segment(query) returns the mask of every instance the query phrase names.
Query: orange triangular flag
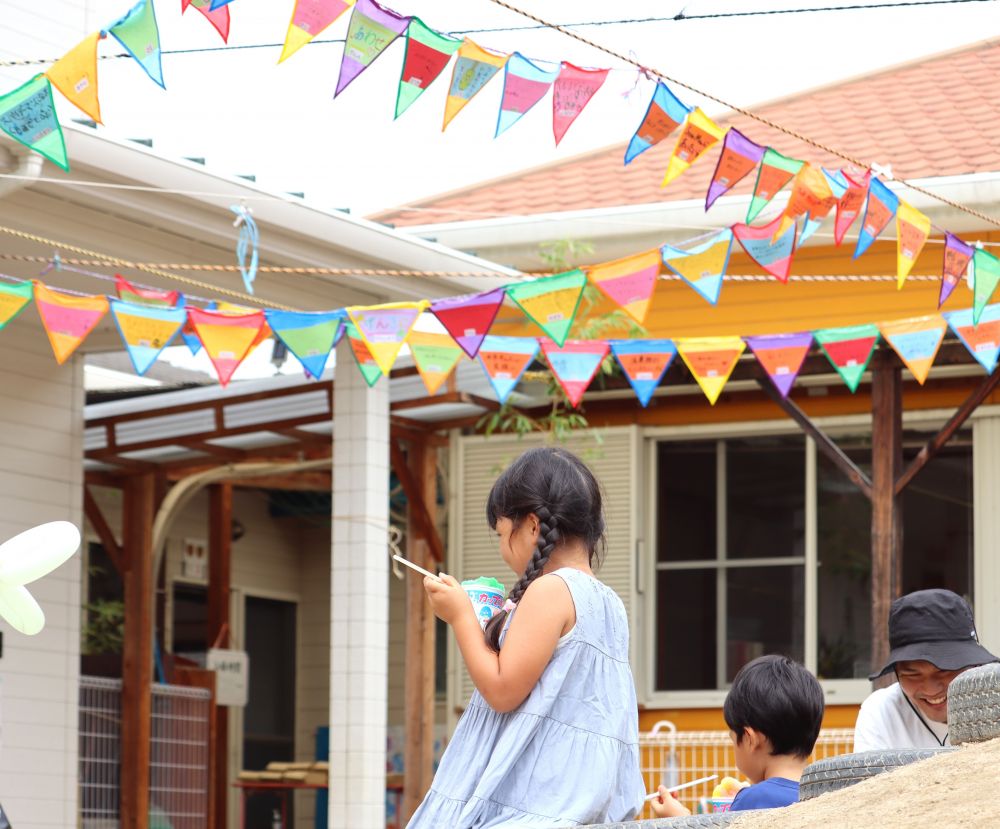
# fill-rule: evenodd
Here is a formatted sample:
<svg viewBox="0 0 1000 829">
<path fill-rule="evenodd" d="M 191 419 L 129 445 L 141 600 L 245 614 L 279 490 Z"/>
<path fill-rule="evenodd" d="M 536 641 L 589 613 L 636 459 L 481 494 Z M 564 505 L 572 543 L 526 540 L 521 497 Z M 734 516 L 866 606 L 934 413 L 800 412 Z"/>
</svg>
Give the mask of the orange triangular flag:
<svg viewBox="0 0 1000 829">
<path fill-rule="evenodd" d="M 102 124 L 98 94 L 97 71 L 97 45 L 102 36 L 98 31 L 86 38 L 56 62 L 45 74 L 60 93 L 97 123 Z"/>
</svg>

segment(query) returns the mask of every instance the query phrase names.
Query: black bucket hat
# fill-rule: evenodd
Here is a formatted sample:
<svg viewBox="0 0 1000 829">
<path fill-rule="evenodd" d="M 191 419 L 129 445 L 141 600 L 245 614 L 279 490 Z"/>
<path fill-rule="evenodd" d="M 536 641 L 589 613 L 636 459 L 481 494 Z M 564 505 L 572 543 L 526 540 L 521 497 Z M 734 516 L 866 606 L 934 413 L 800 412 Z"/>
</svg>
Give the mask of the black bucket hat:
<svg viewBox="0 0 1000 829">
<path fill-rule="evenodd" d="M 881 670 L 869 676 L 872 681 L 895 669 L 896 663 L 902 661 L 923 660 L 931 663 L 941 670 L 954 670 L 999 661 L 996 657 L 979 644 L 971 609 L 963 598 L 951 591 L 942 589 L 930 589 L 910 593 L 894 601 L 891 606 L 888 623 L 890 650 L 888 660 Z"/>
</svg>

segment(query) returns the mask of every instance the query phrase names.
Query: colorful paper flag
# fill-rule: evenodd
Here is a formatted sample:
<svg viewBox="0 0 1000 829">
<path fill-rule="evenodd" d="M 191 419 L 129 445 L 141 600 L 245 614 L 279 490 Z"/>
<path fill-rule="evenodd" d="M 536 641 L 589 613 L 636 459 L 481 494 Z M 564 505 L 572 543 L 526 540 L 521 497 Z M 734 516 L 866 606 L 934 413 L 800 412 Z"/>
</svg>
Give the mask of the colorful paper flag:
<svg viewBox="0 0 1000 829">
<path fill-rule="evenodd" d="M 765 151 L 761 161 L 751 201 L 748 210 L 746 223 L 752 222 L 781 189 L 801 170 L 805 162 L 788 157 L 769 147 Z"/>
<path fill-rule="evenodd" d="M 688 115 L 675 147 L 660 187 L 665 187 L 685 171 L 712 146 L 722 139 L 725 131 L 717 125 L 697 107 Z"/>
<path fill-rule="evenodd" d="M 553 87 L 553 132 L 556 145 L 559 144 L 568 129 L 606 80 L 610 69 L 582 68 L 563 61 Z"/>
<path fill-rule="evenodd" d="M 857 258 L 865 252 L 890 222 L 897 210 L 899 203 L 898 197 L 879 179 L 870 179 L 867 202 L 857 243 L 853 258 Z"/>
<path fill-rule="evenodd" d="M 181 0 L 182 13 L 186 11 L 189 6 L 197 9 L 216 30 L 224 42 L 228 42 L 228 37 L 230 26 L 230 12 L 226 4 L 216 4 L 209 0 Z"/>
<path fill-rule="evenodd" d="M 922 317 L 881 324 L 881 333 L 921 385 L 925 382 L 931 367 L 940 347 L 947 325 L 943 317 L 937 314 Z"/>
<path fill-rule="evenodd" d="M 51 289 L 36 280 L 34 284 L 34 298 L 38 311 L 58 364 L 63 364 L 73 353 L 86 337 L 98 324 L 108 310 L 108 298 L 103 296 L 80 296 L 68 294 Z"/>
<path fill-rule="evenodd" d="M 346 311 L 359 334 L 365 343 L 382 372 L 388 376 L 399 352 L 418 317 L 429 304 L 426 300 L 415 302 L 403 302 L 364 307 L 360 306 L 347 307 Z"/>
<path fill-rule="evenodd" d="M 880 333 L 874 324 L 820 330 L 814 333 L 815 339 L 852 393 L 856 390 L 878 343 Z"/>
<path fill-rule="evenodd" d="M 665 266 L 680 277 L 713 305 L 717 303 L 730 257 L 733 235 L 731 228 L 725 228 L 710 239 L 685 250 L 669 245 L 663 245 L 660 249 L 661 257 Z"/>
<path fill-rule="evenodd" d="M 946 232 L 942 273 L 942 280 L 939 295 L 938 308 L 943 305 L 966 272 L 973 256 L 974 248 L 949 232 Z"/>
<path fill-rule="evenodd" d="M 514 284 L 507 286 L 507 294 L 535 324 L 560 346 L 564 344 L 573 322 L 581 299 L 586 281 L 586 274 L 579 268 L 552 276 Z"/>
<path fill-rule="evenodd" d="M 357 0 L 351 15 L 337 84 L 334 95 L 336 97 L 359 75 L 367 68 L 406 30 L 411 18 L 384 7 L 373 0 Z"/>
<path fill-rule="evenodd" d="M 767 272 L 783 283 L 787 283 L 790 272 L 792 259 L 796 248 L 797 225 L 794 221 L 783 231 L 779 230 L 785 217 L 779 216 L 774 220 L 765 226 L 755 227 L 743 224 L 737 224 L 732 227 L 733 234 L 749 257 Z"/>
<path fill-rule="evenodd" d="M 381 369 L 364 341 L 360 336 L 357 330 L 351 322 L 345 322 L 345 329 L 355 362 L 362 376 L 370 388 L 374 386 L 382 375 Z"/>
<path fill-rule="evenodd" d="M 311 41 L 336 20 L 349 8 L 353 5 L 354 0 L 295 0 L 295 4 L 283 47 L 278 63 L 282 62 Z M 213 2 L 213 8 L 217 7 Z"/>
<path fill-rule="evenodd" d="M 739 337 L 731 336 L 720 337 L 680 338 L 674 340 L 678 352 L 712 405 L 716 402 L 746 346 L 745 342 Z"/>
<path fill-rule="evenodd" d="M 162 307 L 127 303 L 113 298 L 110 303 L 111 312 L 136 373 L 141 376 L 150 368 L 164 348 L 168 346 L 179 333 L 187 320 L 187 313 L 184 308 Z"/>
<path fill-rule="evenodd" d="M 1000 356 L 1000 305 L 989 305 L 984 308 L 978 324 L 974 323 L 972 309 L 966 309 L 943 314 L 949 325 L 971 354 L 990 375 L 995 370 Z"/>
<path fill-rule="evenodd" d="M 517 52 L 513 52 L 504 67 L 504 85 L 495 133 L 495 138 L 515 123 L 544 96 L 559 74 L 557 70 L 547 70 L 538 66 Z"/>
<path fill-rule="evenodd" d="M 795 176 L 791 194 L 783 214 L 782 231 L 787 230 L 788 224 L 796 220 L 801 216 L 805 216 L 803 234 L 811 235 L 837 203 L 838 198 L 833 191 L 830 180 L 823 170 L 806 163 Z"/>
<path fill-rule="evenodd" d="M 49 80 L 43 75 L 37 75 L 13 91 L 0 96 L 0 129 L 15 140 L 46 158 L 68 172 L 69 166 L 62 130 L 57 119 Z"/>
<path fill-rule="evenodd" d="M 747 337 L 746 341 L 770 379 L 782 396 L 787 397 L 791 389 L 812 344 L 813 338 L 810 332 Z"/>
<path fill-rule="evenodd" d="M 33 298 L 34 286 L 30 281 L 11 283 L 0 283 L 0 330 L 13 320 L 26 308 Z"/>
<path fill-rule="evenodd" d="M 267 309 L 265 315 L 268 325 L 273 333 L 299 361 L 307 374 L 317 380 L 321 378 L 330 354 L 343 333 L 343 314 L 339 311 L 313 312 L 301 312 Z"/>
<path fill-rule="evenodd" d="M 654 392 L 676 355 L 676 348 L 671 340 L 663 339 L 651 340 L 609 340 L 610 348 L 635 392 L 642 406 L 646 407 Z"/>
<path fill-rule="evenodd" d="M 452 56 L 461 46 L 462 41 L 437 32 L 427 27 L 419 17 L 413 17 L 407 29 L 403 65 L 397 95 L 394 118 L 398 118 L 430 85 L 442 72 Z"/>
<path fill-rule="evenodd" d="M 586 390 L 592 381 L 609 349 L 608 342 L 600 340 L 569 340 L 561 347 L 545 337 L 541 344 L 542 350 L 553 374 L 573 407 L 578 407 Z"/>
<path fill-rule="evenodd" d="M 152 0 L 140 0 L 126 15 L 108 28 L 109 33 L 116 38 L 131 56 L 136 60 L 151 79 L 165 89 L 162 73 L 159 33 Z"/>
<path fill-rule="evenodd" d="M 420 331 L 411 331 L 407 342 L 415 363 L 429 395 L 435 395 L 462 357 L 463 351 L 449 334 Z"/>
<path fill-rule="evenodd" d="M 115 274 L 116 289 L 119 299 L 126 303 L 162 307 L 173 307 L 185 305 L 183 294 L 177 291 L 162 291 L 134 286 L 120 274 Z"/>
<path fill-rule="evenodd" d="M 98 31 L 84 39 L 49 68 L 45 73 L 48 78 L 64 97 L 98 124 L 102 124 L 98 95 L 97 62 L 97 45 L 102 36 Z"/>
<path fill-rule="evenodd" d="M 973 269 L 973 317 L 975 325 L 979 323 L 980 317 L 1000 282 L 1000 261 L 994 255 L 983 249 L 977 248 L 974 252 L 972 265 Z"/>
<path fill-rule="evenodd" d="M 681 103 L 663 81 L 658 81 L 642 122 L 631 139 L 625 154 L 624 164 L 628 164 L 636 157 L 668 136 L 684 122 L 693 108 Z"/>
<path fill-rule="evenodd" d="M 505 403 L 510 394 L 536 355 L 539 349 L 538 341 L 532 337 L 508 337 L 488 335 L 483 341 L 478 353 L 478 358 L 500 402 Z"/>
<path fill-rule="evenodd" d="M 250 352 L 266 323 L 264 311 L 257 311 L 244 314 L 233 314 L 220 311 L 210 311 L 191 307 L 188 311 L 189 319 L 207 354 L 217 374 L 221 386 L 225 387 L 240 364 Z"/>
<path fill-rule="evenodd" d="M 860 213 L 870 182 L 870 170 L 866 170 L 863 177 L 859 180 L 845 169 L 840 171 L 848 186 L 847 190 L 838 202 L 837 206 L 834 231 L 835 245 L 840 246 L 847 231 Z"/>
<path fill-rule="evenodd" d="M 495 54 L 480 47 L 472 41 L 466 38 L 458 50 L 446 101 L 442 132 L 450 122 L 505 64 L 509 56 Z"/>
<path fill-rule="evenodd" d="M 660 251 L 656 249 L 588 268 L 587 276 L 591 283 L 599 289 L 641 325 L 644 323 L 655 288 L 660 268 Z"/>
<path fill-rule="evenodd" d="M 730 128 L 726 134 L 722 150 L 710 183 L 706 198 L 706 212 L 714 202 L 750 173 L 762 159 L 766 148 L 750 140 L 735 128 Z"/>
<path fill-rule="evenodd" d="M 927 216 L 904 201 L 900 201 L 896 215 L 897 251 L 897 289 L 901 289 L 914 264 L 930 235 L 931 223 Z"/>
<path fill-rule="evenodd" d="M 471 359 L 475 357 L 501 306 L 505 295 L 505 288 L 498 288 L 493 290 L 470 296 L 462 296 L 436 300 L 431 304 L 430 311 L 443 325 L 455 341 Z"/>
</svg>

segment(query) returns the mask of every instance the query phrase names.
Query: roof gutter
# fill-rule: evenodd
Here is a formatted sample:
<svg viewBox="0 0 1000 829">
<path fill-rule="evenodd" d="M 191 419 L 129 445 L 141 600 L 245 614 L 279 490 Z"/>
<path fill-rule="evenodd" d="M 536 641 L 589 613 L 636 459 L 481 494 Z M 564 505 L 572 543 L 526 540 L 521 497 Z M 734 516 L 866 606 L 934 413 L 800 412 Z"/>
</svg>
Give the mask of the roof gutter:
<svg viewBox="0 0 1000 829">
<path fill-rule="evenodd" d="M 44 158 L 40 155 L 26 149 L 19 152 L 15 151 L 10 148 L 0 146 L 0 156 L 3 156 L 3 172 L 0 178 L 0 198 L 29 186 L 40 178 L 44 163 Z"/>
</svg>

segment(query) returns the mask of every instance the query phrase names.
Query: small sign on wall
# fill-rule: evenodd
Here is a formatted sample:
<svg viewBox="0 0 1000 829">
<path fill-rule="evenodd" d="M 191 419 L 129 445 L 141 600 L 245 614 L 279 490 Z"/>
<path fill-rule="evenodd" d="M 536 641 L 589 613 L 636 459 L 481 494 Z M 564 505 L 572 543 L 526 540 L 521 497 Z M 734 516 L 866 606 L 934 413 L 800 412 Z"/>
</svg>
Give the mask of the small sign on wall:
<svg viewBox="0 0 1000 829">
<path fill-rule="evenodd" d="M 246 651 L 212 648 L 207 651 L 206 668 L 216 672 L 216 704 L 222 706 L 246 707 L 248 698 L 248 686 L 249 660 Z"/>
<path fill-rule="evenodd" d="M 208 563 L 207 544 L 204 540 L 185 538 L 182 542 L 181 573 L 184 578 L 197 581 L 206 581 L 208 576 Z"/>
</svg>

